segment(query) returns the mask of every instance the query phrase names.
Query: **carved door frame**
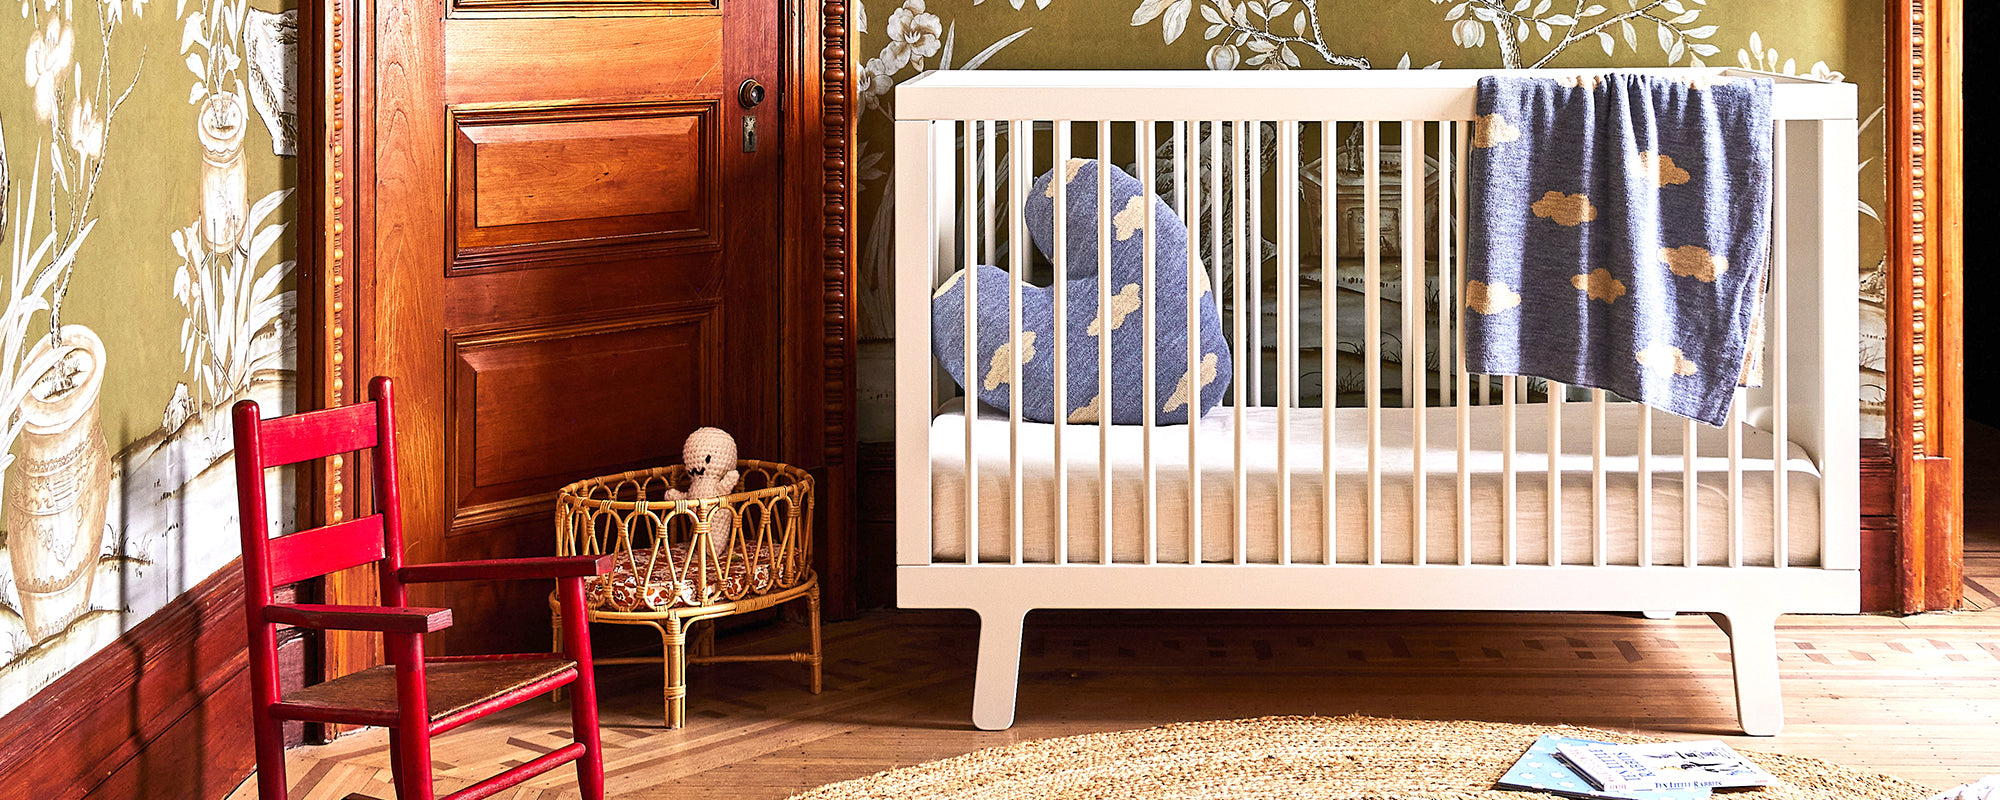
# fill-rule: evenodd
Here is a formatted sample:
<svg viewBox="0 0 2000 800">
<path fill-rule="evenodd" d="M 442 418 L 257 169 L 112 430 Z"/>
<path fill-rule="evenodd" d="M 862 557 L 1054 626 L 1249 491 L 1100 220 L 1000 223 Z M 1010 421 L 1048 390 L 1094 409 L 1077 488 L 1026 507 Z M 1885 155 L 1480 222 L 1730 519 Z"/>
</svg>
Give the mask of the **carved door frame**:
<svg viewBox="0 0 2000 800">
<path fill-rule="evenodd" d="M 858 569 L 854 542 L 856 461 L 852 150 L 854 138 L 847 0 L 785 0 L 785 88 L 778 97 L 785 120 L 782 211 L 784 280 L 790 289 L 783 301 L 785 459 L 818 468 L 819 563 L 827 613 L 835 619 L 853 613 Z M 351 287 L 371 269 L 366 229 L 373 214 L 374 185 L 354 176 L 369 176 L 377 100 L 368 89 L 378 8 L 399 6 L 398 0 L 301 0 L 299 83 L 299 345 L 300 409 L 321 408 L 357 402 L 370 376 L 354 372 L 359 337 Z M 301 518 L 325 523 L 356 514 L 357 465 L 333 458 L 301 485 Z M 365 638 L 337 639 L 330 634 L 316 672 L 338 675 L 376 662 L 373 642 Z M 373 594 L 373 575 L 331 575 L 321 590 L 326 602 L 357 602 Z"/>
<path fill-rule="evenodd" d="M 1963 526 L 1962 503 L 1964 420 L 1962 273 L 1963 190 L 1963 0 L 1888 0 L 1886 21 L 1887 181 L 1886 237 L 1889 315 L 1888 428 L 1897 532 L 1895 540 L 1898 609 L 1904 613 L 1956 608 L 1962 591 Z"/>
</svg>

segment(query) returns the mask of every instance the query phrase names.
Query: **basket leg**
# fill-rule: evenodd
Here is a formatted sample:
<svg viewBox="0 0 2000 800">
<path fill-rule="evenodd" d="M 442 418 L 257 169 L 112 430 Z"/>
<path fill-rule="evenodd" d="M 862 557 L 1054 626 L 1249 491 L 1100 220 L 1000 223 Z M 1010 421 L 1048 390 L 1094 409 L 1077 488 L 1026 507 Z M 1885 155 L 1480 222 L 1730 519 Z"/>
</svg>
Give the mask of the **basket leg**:
<svg viewBox="0 0 2000 800">
<path fill-rule="evenodd" d="M 668 617 L 666 628 L 662 629 L 664 678 L 664 721 L 667 728 L 679 728 L 685 724 L 686 674 L 686 629 L 680 617 Z"/>
<path fill-rule="evenodd" d="M 715 627 L 712 622 L 702 621 L 706 624 L 688 623 L 686 630 L 690 639 L 688 650 L 691 658 L 704 658 L 713 656 L 715 651 L 714 637 Z"/>
<path fill-rule="evenodd" d="M 816 583 L 807 591 L 811 651 L 809 664 L 811 672 L 811 692 L 816 695 L 822 692 L 822 666 L 823 662 L 821 628 L 821 601 L 819 588 Z"/>
<path fill-rule="evenodd" d="M 552 644 L 551 652 L 558 653 L 564 652 L 564 638 L 560 612 L 552 609 L 551 612 Z M 564 687 L 556 687 L 549 695 L 553 703 L 560 704 L 564 697 Z"/>
</svg>

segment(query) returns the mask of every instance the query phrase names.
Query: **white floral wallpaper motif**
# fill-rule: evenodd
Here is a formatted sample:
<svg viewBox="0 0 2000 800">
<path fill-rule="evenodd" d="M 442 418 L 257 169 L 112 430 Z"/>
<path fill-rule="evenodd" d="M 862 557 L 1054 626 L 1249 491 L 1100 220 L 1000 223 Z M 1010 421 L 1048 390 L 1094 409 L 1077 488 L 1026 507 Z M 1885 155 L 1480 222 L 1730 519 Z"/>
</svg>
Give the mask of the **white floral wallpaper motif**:
<svg viewBox="0 0 2000 800">
<path fill-rule="evenodd" d="M 227 406 L 240 398 L 257 398 L 271 413 L 290 410 L 295 344 L 289 165 L 276 155 L 295 152 L 296 12 L 255 8 L 247 0 L 65 0 L 18 0 L 19 22 L 0 17 L 0 41 L 22 42 L 21 77 L 0 82 L 0 248 L 8 257 L 0 301 L 0 526 L 0 714 L 7 713 L 237 555 Z M 273 515 L 285 521 L 291 512 L 285 499 Z"/>
</svg>

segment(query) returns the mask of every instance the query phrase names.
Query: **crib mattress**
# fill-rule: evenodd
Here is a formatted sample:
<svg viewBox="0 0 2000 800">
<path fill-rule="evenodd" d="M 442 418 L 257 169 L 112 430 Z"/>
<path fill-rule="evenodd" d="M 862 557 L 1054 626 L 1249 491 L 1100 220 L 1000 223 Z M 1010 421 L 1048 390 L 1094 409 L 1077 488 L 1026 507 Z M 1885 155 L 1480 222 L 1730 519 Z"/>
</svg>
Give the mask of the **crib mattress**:
<svg viewBox="0 0 2000 800">
<path fill-rule="evenodd" d="M 1564 404 L 1560 424 L 1559 550 L 1563 564 L 1593 564 L 1600 546 L 1609 565 L 1636 565 L 1641 547 L 1638 519 L 1640 406 L 1627 403 L 1607 404 L 1603 519 L 1593 524 L 1593 414 L 1590 404 Z M 1516 563 L 1547 563 L 1551 549 L 1546 406 L 1517 406 L 1514 535 L 1510 545 L 1504 527 L 1504 406 L 1469 408 L 1470 561 L 1501 565 L 1510 546 Z M 1769 566 L 1775 553 L 1773 439 L 1769 433 L 1744 425 L 1740 496 L 1733 510 L 1729 498 L 1728 431 L 1696 425 L 1695 562 L 1704 565 L 1727 565 L 1735 546 L 1744 565 Z M 1235 412 L 1223 406 L 1201 419 L 1197 436 L 1201 561 L 1226 562 L 1236 559 Z M 1340 407 L 1334 411 L 1334 549 L 1336 563 L 1370 563 L 1368 410 Z M 1292 562 L 1325 563 L 1326 542 L 1321 409 L 1292 409 L 1288 442 Z M 1243 454 L 1247 487 L 1245 561 L 1276 564 L 1279 557 L 1278 411 L 1274 407 L 1243 410 Z M 932 554 L 935 561 L 964 561 L 967 549 L 965 414 L 948 405 L 932 421 L 930 447 L 933 492 Z M 1416 409 L 1381 410 L 1379 561 L 1414 564 L 1412 426 Z M 1425 563 L 1459 562 L 1457 410 L 1425 409 Z M 986 408 L 972 425 L 978 477 L 978 554 L 985 562 L 1010 561 L 1013 538 L 1009 424 L 1004 415 Z M 1650 464 L 1651 564 L 1680 564 L 1687 539 L 1683 507 L 1682 418 L 1654 411 Z M 1020 428 L 1022 560 L 1052 563 L 1058 547 L 1054 425 L 1023 422 Z M 1114 562 L 1141 563 L 1147 550 L 1143 427 L 1110 425 L 1111 550 Z M 1152 448 L 1157 484 L 1152 540 L 1159 562 L 1188 562 L 1190 481 L 1188 428 L 1157 426 Z M 1098 425 L 1069 425 L 1063 434 L 1067 472 L 1067 561 L 1096 562 L 1101 544 Z M 1787 442 L 1784 459 L 1788 565 L 1819 564 L 1820 478 L 1800 447 Z M 1729 524 L 1732 512 L 1741 521 L 1734 537 Z"/>
</svg>

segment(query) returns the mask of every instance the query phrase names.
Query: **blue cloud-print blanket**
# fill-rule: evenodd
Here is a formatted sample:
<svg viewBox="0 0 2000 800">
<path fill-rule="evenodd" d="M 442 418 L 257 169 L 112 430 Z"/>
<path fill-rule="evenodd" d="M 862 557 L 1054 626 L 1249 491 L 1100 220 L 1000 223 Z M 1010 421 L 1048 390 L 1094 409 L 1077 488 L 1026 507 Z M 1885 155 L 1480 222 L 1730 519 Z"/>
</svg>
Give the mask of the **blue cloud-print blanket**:
<svg viewBox="0 0 2000 800">
<path fill-rule="evenodd" d="M 1715 426 L 1723 425 L 1737 385 L 1756 382 L 1771 200 L 1771 83 L 1764 79 L 1613 74 L 1559 78 L 1485 77 L 1479 84 L 1468 171 L 1469 205 L 1465 298 L 1466 356 L 1470 372 L 1544 377 L 1567 384 L 1595 387 Z"/>
</svg>

